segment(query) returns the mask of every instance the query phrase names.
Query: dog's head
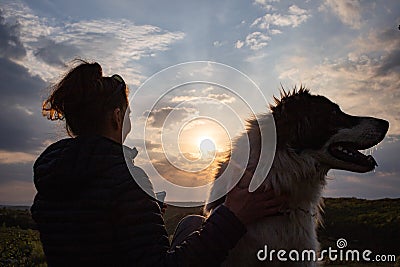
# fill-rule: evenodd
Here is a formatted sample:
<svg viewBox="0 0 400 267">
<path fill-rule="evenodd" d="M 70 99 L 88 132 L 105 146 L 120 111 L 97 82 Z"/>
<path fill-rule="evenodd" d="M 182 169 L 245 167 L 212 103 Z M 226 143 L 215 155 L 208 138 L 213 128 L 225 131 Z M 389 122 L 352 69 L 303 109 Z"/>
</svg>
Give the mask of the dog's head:
<svg viewBox="0 0 400 267">
<path fill-rule="evenodd" d="M 304 153 L 312 157 L 323 167 L 327 169 L 338 169 L 356 172 L 367 172 L 373 170 L 377 164 L 371 155 L 365 155 L 358 151 L 370 148 L 378 144 L 384 137 L 390 124 L 385 120 L 369 117 L 362 117 L 352 116 L 341 111 L 338 105 L 332 102 L 324 96 L 310 94 L 308 90 L 302 87 L 298 90 L 295 89 L 291 92 L 283 92 L 280 99 L 275 98 L 275 105 L 270 105 L 275 121 L 277 133 L 277 150 L 282 149 L 290 149 L 299 154 Z"/>
</svg>

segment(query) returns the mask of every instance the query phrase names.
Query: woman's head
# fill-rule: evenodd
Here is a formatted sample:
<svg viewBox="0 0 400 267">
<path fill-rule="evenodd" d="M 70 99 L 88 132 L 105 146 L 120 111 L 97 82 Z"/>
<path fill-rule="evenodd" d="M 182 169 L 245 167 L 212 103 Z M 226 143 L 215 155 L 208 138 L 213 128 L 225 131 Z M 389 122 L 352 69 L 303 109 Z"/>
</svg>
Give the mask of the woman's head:
<svg viewBox="0 0 400 267">
<path fill-rule="evenodd" d="M 52 91 L 49 97 L 43 102 L 42 112 L 44 116 L 51 120 L 65 120 L 68 134 L 71 136 L 99 134 L 107 135 L 110 131 L 121 132 L 122 136 L 122 126 L 125 113 L 128 107 L 128 90 L 124 82 L 120 76 L 116 75 L 109 77 L 103 77 L 101 66 L 97 63 L 91 63 L 79 60 L 80 64 L 73 68 L 56 84 L 52 86 Z"/>
</svg>

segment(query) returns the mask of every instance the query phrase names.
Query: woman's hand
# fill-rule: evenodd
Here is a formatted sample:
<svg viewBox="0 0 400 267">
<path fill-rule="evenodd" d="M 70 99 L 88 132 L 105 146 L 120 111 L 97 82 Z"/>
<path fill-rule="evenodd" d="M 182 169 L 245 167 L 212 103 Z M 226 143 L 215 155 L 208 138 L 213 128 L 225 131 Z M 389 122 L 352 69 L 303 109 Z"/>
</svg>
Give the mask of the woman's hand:
<svg viewBox="0 0 400 267">
<path fill-rule="evenodd" d="M 248 187 L 244 188 L 240 188 L 237 184 L 227 195 L 224 204 L 227 207 L 235 214 L 242 223 L 246 225 L 251 223 L 263 217 L 277 214 L 286 201 L 286 196 L 275 196 L 273 189 L 269 188 L 266 192 L 259 189 L 254 192 L 249 192 Z M 252 173 L 246 171 L 239 184 L 243 184 L 248 185 L 252 177 Z"/>
</svg>

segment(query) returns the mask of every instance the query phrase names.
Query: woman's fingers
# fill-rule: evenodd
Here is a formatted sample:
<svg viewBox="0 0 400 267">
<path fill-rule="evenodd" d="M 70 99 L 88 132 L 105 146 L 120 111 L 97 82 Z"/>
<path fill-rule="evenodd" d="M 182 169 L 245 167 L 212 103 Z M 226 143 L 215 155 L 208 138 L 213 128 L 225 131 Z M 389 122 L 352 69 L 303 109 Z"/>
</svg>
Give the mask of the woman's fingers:
<svg viewBox="0 0 400 267">
<path fill-rule="evenodd" d="M 287 196 L 280 196 L 276 197 L 275 195 L 270 193 L 271 194 L 265 194 L 263 197 L 261 194 L 257 194 L 257 196 L 253 199 L 254 209 L 257 210 L 261 211 L 262 215 L 264 216 L 268 216 L 270 215 L 279 213 L 281 211 L 287 200 Z"/>
<path fill-rule="evenodd" d="M 245 171 L 244 175 L 237 185 L 227 194 L 224 204 L 227 207 L 245 224 L 250 223 L 262 217 L 278 214 L 285 201 L 285 197 L 281 196 L 276 196 L 272 187 L 273 186 L 265 187 L 261 187 L 254 192 L 249 192 L 248 187 L 253 176 L 249 171 Z"/>
<path fill-rule="evenodd" d="M 275 192 L 271 189 L 270 190 L 264 191 L 256 191 L 252 193 L 255 199 L 263 201 L 266 200 L 268 200 L 276 198 Z"/>
<path fill-rule="evenodd" d="M 280 207 L 270 207 L 266 209 L 265 209 L 263 213 L 264 213 L 264 216 L 262 217 L 268 216 L 275 215 L 279 213 L 280 213 Z"/>
</svg>

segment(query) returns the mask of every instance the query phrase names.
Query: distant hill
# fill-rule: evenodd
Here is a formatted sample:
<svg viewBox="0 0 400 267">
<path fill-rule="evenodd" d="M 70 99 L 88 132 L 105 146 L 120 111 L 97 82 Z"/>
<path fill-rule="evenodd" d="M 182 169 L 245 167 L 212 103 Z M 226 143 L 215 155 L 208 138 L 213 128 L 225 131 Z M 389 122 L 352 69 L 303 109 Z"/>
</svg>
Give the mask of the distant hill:
<svg viewBox="0 0 400 267">
<path fill-rule="evenodd" d="M 167 202 L 168 205 L 178 207 L 197 207 L 204 206 L 204 202 L 186 202 L 170 201 L 172 202 Z"/>
<path fill-rule="evenodd" d="M 30 208 L 30 206 L 20 205 L 0 205 L 0 209 L 3 208 L 5 208 L 15 210 L 29 210 Z"/>
</svg>

